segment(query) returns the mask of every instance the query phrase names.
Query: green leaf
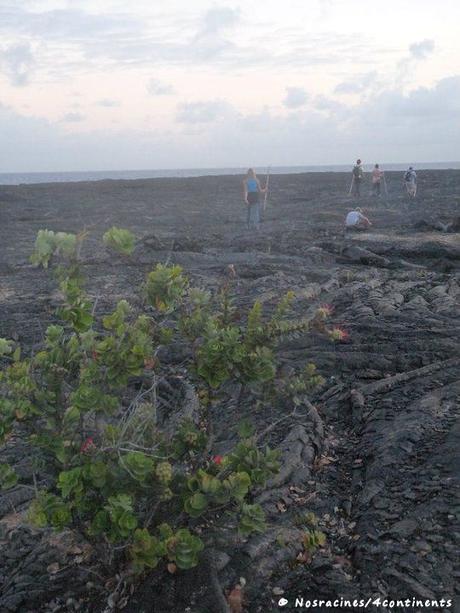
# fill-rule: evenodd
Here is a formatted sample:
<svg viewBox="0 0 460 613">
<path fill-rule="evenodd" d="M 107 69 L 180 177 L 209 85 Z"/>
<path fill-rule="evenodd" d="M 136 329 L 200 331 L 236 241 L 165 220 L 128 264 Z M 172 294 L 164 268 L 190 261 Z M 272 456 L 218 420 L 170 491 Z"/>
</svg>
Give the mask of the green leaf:
<svg viewBox="0 0 460 613">
<path fill-rule="evenodd" d="M 261 506 L 257 504 L 251 505 L 247 504 L 243 504 L 239 527 L 239 531 L 244 537 L 254 532 L 264 532 L 266 528 L 265 519 L 265 515 Z"/>
<path fill-rule="evenodd" d="M 153 536 L 145 528 L 135 530 L 133 538 L 133 543 L 130 549 L 130 553 L 133 563 L 134 571 L 138 573 L 143 571 L 145 567 L 150 568 L 155 568 L 158 564 L 159 560 L 166 554 L 166 548 L 164 544 L 160 542 L 157 538 Z"/>
<path fill-rule="evenodd" d="M 244 472 L 239 472 L 230 475 L 223 483 L 224 486 L 227 490 L 232 498 L 239 501 L 243 500 L 249 490 L 251 484 L 251 480 L 248 474 Z"/>
<path fill-rule="evenodd" d="M 14 470 L 7 464 L 3 463 L 4 464 L 0 464 L 0 489 L 4 490 L 9 489 L 13 487 L 17 484 L 18 478 Z"/>
<path fill-rule="evenodd" d="M 197 517 L 201 515 L 205 511 L 208 506 L 208 501 L 205 495 L 200 492 L 197 492 L 192 496 L 185 501 L 184 505 L 184 509 L 189 515 L 193 517 Z"/>
<path fill-rule="evenodd" d="M 115 509 L 119 509 L 125 511 L 131 511 L 133 507 L 132 506 L 133 502 L 131 496 L 124 494 L 117 494 L 119 495 L 108 497 L 108 506 L 109 510 Z"/>
<path fill-rule="evenodd" d="M 4 338 L 0 338 L 0 357 L 11 354 L 13 350 L 12 345 L 13 345 L 12 341 L 8 341 L 8 340 Z"/>
<path fill-rule="evenodd" d="M 85 476 L 95 488 L 102 488 L 106 484 L 108 476 L 108 467 L 104 462 L 100 461 L 95 461 L 85 467 Z"/>
<path fill-rule="evenodd" d="M 241 420 L 238 426 L 238 433 L 240 437 L 244 439 L 252 437 L 254 435 L 255 429 L 252 423 L 247 419 L 242 419 L 244 420 Z"/>
<path fill-rule="evenodd" d="M 82 479 L 82 467 L 77 467 L 73 469 L 59 473 L 57 485 L 61 492 L 63 497 L 67 498 L 72 495 L 78 497 L 83 493 L 84 485 Z"/>
<path fill-rule="evenodd" d="M 178 568 L 186 570 L 192 568 L 198 564 L 199 558 L 199 552 L 203 550 L 204 546 L 203 542 L 197 537 L 193 535 L 186 529 L 179 529 L 177 533 L 169 538 L 166 542 L 166 547 L 169 559 L 175 562 Z"/>
<path fill-rule="evenodd" d="M 130 452 L 122 456 L 121 466 L 125 468 L 135 479 L 141 482 L 145 482 L 148 477 L 152 477 L 154 474 L 155 464 L 153 459 L 141 452 Z"/>
</svg>

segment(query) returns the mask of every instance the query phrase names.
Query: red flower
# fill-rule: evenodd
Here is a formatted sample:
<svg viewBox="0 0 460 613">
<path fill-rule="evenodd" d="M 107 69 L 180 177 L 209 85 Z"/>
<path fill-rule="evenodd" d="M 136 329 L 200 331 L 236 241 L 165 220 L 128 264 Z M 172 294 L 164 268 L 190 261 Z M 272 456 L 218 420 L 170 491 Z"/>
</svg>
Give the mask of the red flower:
<svg viewBox="0 0 460 613">
<path fill-rule="evenodd" d="M 92 451 L 95 447 L 95 445 L 92 437 L 88 437 L 82 444 L 80 450 L 81 453 L 86 453 Z"/>
<path fill-rule="evenodd" d="M 331 305 L 327 304 L 323 305 L 322 305 L 317 309 L 316 313 L 317 317 L 323 320 L 327 319 L 332 313 L 334 309 Z"/>
<path fill-rule="evenodd" d="M 344 341 L 348 340 L 350 336 L 348 332 L 345 330 L 339 327 L 334 327 L 333 329 L 329 331 L 329 335 L 331 339 L 331 340 L 341 342 L 339 341 Z"/>
<path fill-rule="evenodd" d="M 220 465 L 222 464 L 224 457 L 220 455 L 217 455 L 212 457 L 212 460 L 215 464 Z"/>
</svg>

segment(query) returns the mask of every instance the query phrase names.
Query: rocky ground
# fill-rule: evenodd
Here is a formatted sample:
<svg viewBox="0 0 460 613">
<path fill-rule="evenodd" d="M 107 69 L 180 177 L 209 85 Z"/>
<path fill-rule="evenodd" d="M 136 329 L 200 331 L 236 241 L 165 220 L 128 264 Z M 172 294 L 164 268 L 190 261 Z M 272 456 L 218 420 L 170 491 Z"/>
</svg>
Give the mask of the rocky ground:
<svg viewBox="0 0 460 613">
<path fill-rule="evenodd" d="M 218 593 L 232 591 L 244 576 L 243 611 L 277 611 L 280 598 L 288 600 L 284 610 L 293 610 L 296 597 L 326 599 L 455 599 L 460 531 L 458 521 L 460 346 L 460 171 L 423 171 L 419 173 L 419 196 L 410 204 L 403 196 L 400 174 L 387 173 L 388 195 L 379 199 L 363 196 L 360 203 L 375 225 L 366 233 L 344 233 L 341 223 L 354 202 L 346 195 L 349 177 L 339 173 L 272 176 L 272 190 L 261 231 L 255 236 L 245 231 L 240 182 L 235 176 L 0 187 L 0 337 L 12 337 L 28 348 L 39 342 L 58 301 L 53 280 L 46 272 L 33 269 L 27 260 L 39 228 L 89 232 L 82 255 L 91 293 L 101 313 L 120 298 L 134 295 L 153 263 L 167 260 L 180 264 L 199 286 L 217 288 L 233 263 L 236 273 L 233 290 L 237 303 L 247 307 L 258 297 L 269 311 L 282 292 L 295 290 L 297 313 L 306 315 L 325 303 L 334 306 L 332 321 L 349 331 L 348 341 L 334 345 L 317 334 L 300 335 L 281 344 L 279 354 L 285 369 L 314 360 L 327 383 L 294 414 L 291 405 L 261 414 L 249 400 L 236 410 L 231 396 L 219 422 L 218 449 L 224 452 L 232 437 L 230 425 L 249 414 L 261 430 L 284 418 L 264 439 L 283 451 L 283 470 L 260 497 L 269 518 L 269 532 L 246 542 L 226 543 L 187 578 L 153 575 L 133 594 L 116 592 L 128 612 L 214 612 L 227 610 Z M 73 534 L 53 535 L 27 527 L 21 514 L 33 494 L 33 488 L 21 486 L 0 496 L 0 611 L 108 611 L 105 594 L 115 589 L 99 571 L 83 539 Z M 122 266 L 101 248 L 101 234 L 112 225 L 127 227 L 140 239 L 133 258 Z M 308 511 L 316 514 L 328 541 L 309 562 L 299 557 L 298 527 Z M 27 452 L 17 442 L 0 451 L 0 462 L 10 458 L 27 477 Z M 416 605 L 400 611 L 442 611 L 442 605 Z M 343 610 L 335 606 L 316 610 Z"/>
</svg>

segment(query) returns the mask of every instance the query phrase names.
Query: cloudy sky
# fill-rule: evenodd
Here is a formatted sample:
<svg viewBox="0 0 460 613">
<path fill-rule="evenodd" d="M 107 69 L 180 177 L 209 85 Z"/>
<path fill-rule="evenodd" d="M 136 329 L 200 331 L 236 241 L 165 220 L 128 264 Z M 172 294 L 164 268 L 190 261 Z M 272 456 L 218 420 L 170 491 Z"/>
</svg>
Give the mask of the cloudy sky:
<svg viewBox="0 0 460 613">
<path fill-rule="evenodd" d="M 238 2 L 169 0 L 165 2 L 114 0 L 0 0 L 0 172 L 205 167 L 260 165 L 297 165 L 349 163 L 359 155 L 366 161 L 397 162 L 449 161 L 460 160 L 460 3 L 456 0 L 386 0 L 382 3 L 347 0 L 244 0 Z"/>
</svg>

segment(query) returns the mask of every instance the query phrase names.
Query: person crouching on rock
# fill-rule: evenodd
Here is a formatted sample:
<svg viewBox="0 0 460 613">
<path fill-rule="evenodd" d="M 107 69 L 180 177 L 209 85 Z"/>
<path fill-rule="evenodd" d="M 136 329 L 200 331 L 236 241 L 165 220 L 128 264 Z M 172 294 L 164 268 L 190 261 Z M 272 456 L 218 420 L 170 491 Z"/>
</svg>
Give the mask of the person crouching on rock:
<svg viewBox="0 0 460 613">
<path fill-rule="evenodd" d="M 384 172 L 379 169 L 379 164 L 375 164 L 374 168 L 372 172 L 372 192 L 374 196 L 380 196 L 381 192 L 381 183 L 384 176 Z"/>
<path fill-rule="evenodd" d="M 265 193 L 267 188 L 262 188 L 254 170 L 251 167 L 247 172 L 246 178 L 243 182 L 244 194 L 244 200 L 247 205 L 247 225 L 248 229 L 254 228 L 258 231 L 260 224 L 260 193 Z"/>
<path fill-rule="evenodd" d="M 345 221 L 345 230 L 366 230 L 372 225 L 370 221 L 367 217 L 362 214 L 362 209 L 358 207 L 354 210 L 350 211 L 347 215 Z"/>
</svg>

